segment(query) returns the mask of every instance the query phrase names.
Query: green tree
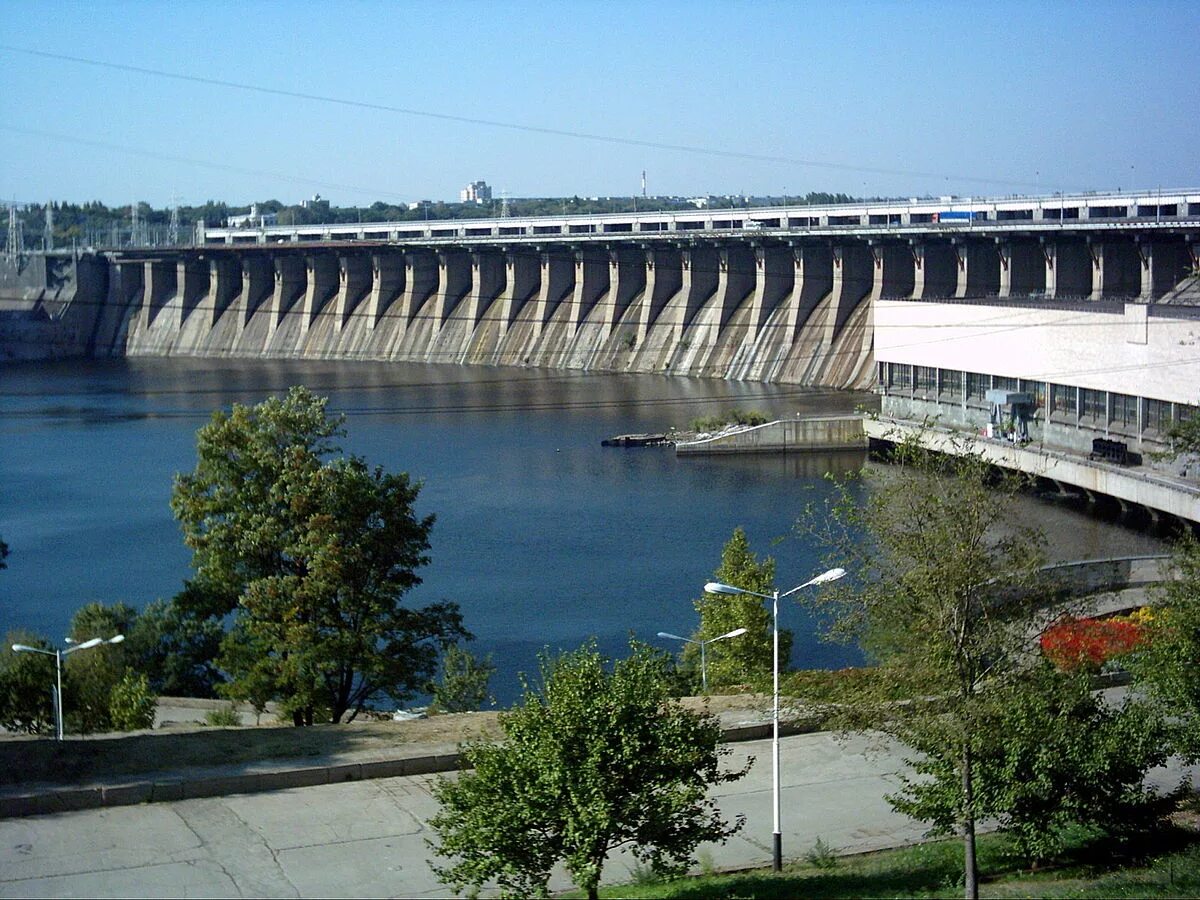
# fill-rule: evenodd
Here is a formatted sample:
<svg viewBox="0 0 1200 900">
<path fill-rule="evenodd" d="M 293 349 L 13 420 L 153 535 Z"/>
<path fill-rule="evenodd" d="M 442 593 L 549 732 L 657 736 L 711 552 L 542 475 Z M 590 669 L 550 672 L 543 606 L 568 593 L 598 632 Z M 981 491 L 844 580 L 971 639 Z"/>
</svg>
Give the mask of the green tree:
<svg viewBox="0 0 1200 900">
<path fill-rule="evenodd" d="M 732 685 L 759 682 L 771 676 L 773 661 L 773 627 L 771 610 L 757 597 L 716 595 L 705 593 L 694 605 L 700 617 L 700 626 L 693 636 L 696 641 L 709 640 L 739 628 L 747 628 L 747 634 L 708 647 L 707 671 L 710 686 Z M 751 550 L 744 530 L 738 526 L 724 546 L 720 565 L 714 573 L 714 580 L 762 594 L 771 594 L 775 588 L 775 561 L 770 557 L 759 560 Z M 780 668 L 786 669 L 791 654 L 792 634 L 785 630 L 780 632 Z M 698 667 L 699 651 L 690 643 L 683 651 L 684 667 Z"/>
<path fill-rule="evenodd" d="M 337 450 L 331 440 L 343 433 L 340 420 L 326 416 L 326 400 L 294 387 L 285 399 L 272 398 L 252 408 L 235 405 L 230 414 L 219 413 L 199 432 L 197 471 L 177 477 L 172 506 L 194 554 L 195 581 L 181 601 L 196 604 L 187 611 L 218 617 L 235 610 L 234 625 L 223 641 L 219 665 L 231 675 L 226 695 L 258 704 L 273 692 L 297 725 L 312 724 L 318 716 L 337 722 L 353 719 L 372 698 L 385 694 L 399 701 L 424 687 L 433 675 L 441 649 L 467 636 L 456 605 L 444 602 L 413 610 L 400 605 L 404 595 L 421 582 L 414 570 L 426 564 L 433 516 L 417 519 L 412 509 L 420 488 L 404 474 L 388 474 L 356 457 L 323 459 Z"/>
<path fill-rule="evenodd" d="M 433 868 L 457 892 L 495 883 L 505 895 L 545 895 L 552 867 L 561 860 L 577 885 L 594 899 L 607 854 L 625 846 L 660 874 L 682 873 L 700 842 L 722 841 L 742 828 L 742 819 L 729 826 L 705 794 L 710 786 L 731 782 L 746 773 L 721 770 L 721 730 L 715 718 L 683 709 L 669 697 L 666 655 L 634 643 L 630 656 L 611 665 L 591 643 L 574 652 L 542 657 L 540 689 L 526 687 L 523 703 L 501 716 L 502 741 L 474 741 L 463 748 L 464 770 L 458 778 L 442 780 L 433 790 L 443 808 L 430 822 L 440 842 L 430 846 L 450 863 Z"/>
<path fill-rule="evenodd" d="M 180 602 L 158 600 L 148 605 L 137 617 L 126 642 L 126 651 L 134 668 L 147 676 L 150 687 L 158 695 L 192 697 L 216 697 L 216 687 L 225 681 L 214 662 L 219 652 L 224 630 L 219 620 L 189 613 Z"/>
<path fill-rule="evenodd" d="M 979 760 L 1007 737 L 987 725 L 992 694 L 1027 670 L 1028 623 L 1039 602 L 1037 573 L 1043 559 L 1041 534 L 1013 520 L 1011 503 L 1021 486 L 1017 479 L 997 476 L 969 444 L 958 442 L 949 455 L 932 454 L 908 440 L 895 448 L 891 467 L 866 473 L 872 485 L 864 497 L 854 482 L 842 482 L 829 509 L 810 511 L 805 527 L 819 535 L 831 551 L 831 559 L 854 575 L 813 599 L 832 618 L 832 634 L 858 643 L 878 665 L 881 678 L 859 680 L 828 711 L 847 727 L 875 727 L 916 749 L 944 774 L 939 783 L 953 786 L 947 813 L 932 820 L 936 826 L 953 825 L 963 837 L 966 897 L 978 896 L 975 830 L 981 812 Z M 937 698 L 918 702 L 895 703 L 896 692 L 908 698 Z M 912 805 L 909 810 L 924 817 L 924 808 Z"/>
<path fill-rule="evenodd" d="M 172 511 L 183 527 L 185 543 L 193 552 L 192 565 L 196 575 L 177 599 L 185 612 L 219 618 L 235 611 L 247 585 L 257 579 L 286 576 L 303 568 L 302 562 L 289 559 L 282 548 L 295 540 L 289 519 L 290 501 L 280 487 L 285 468 L 313 470 L 338 449 L 334 439 L 345 435 L 341 419 L 326 416 L 326 401 L 297 386 L 283 399 L 273 397 L 253 407 L 234 404 L 230 413 L 217 412 L 197 434 L 197 465 L 194 473 L 176 475 L 171 502 Z"/>
<path fill-rule="evenodd" d="M 131 665 L 131 655 L 125 642 L 114 645 L 106 644 L 67 656 L 64 662 L 63 705 L 67 728 L 84 734 L 111 730 L 113 726 L 110 708 L 112 693 Z M 89 603 L 78 609 L 73 616 L 69 629 L 69 636 L 73 641 L 81 642 L 98 637 L 106 640 L 118 634 L 129 635 L 134 630 L 138 611 L 124 603 L 111 604 Z"/>
<path fill-rule="evenodd" d="M 1189 535 L 1180 540 L 1174 549 L 1173 562 L 1178 578 L 1163 583 L 1157 590 L 1159 604 L 1150 617 L 1147 627 L 1147 640 L 1139 651 L 1123 660 L 1127 668 L 1133 672 L 1137 685 L 1151 697 L 1172 724 L 1171 737 L 1174 748 L 1190 762 L 1200 761 L 1200 541 Z"/>
<path fill-rule="evenodd" d="M 1111 833 L 1129 835 L 1143 832 L 1161 812 L 1161 802 L 1143 783 L 1147 770 L 1166 761 L 1162 719 L 1144 704 L 1126 699 L 1119 707 L 1109 706 L 1094 692 L 1088 674 L 1059 672 L 1045 662 L 1028 671 L 1027 676 L 981 696 L 971 728 L 977 733 L 996 735 L 1003 739 L 977 743 L 974 765 L 977 812 L 997 822 L 1031 864 L 1050 860 L 1062 851 L 1068 829 L 1080 825 L 1099 827 Z M 962 781 L 959 770 L 939 749 L 941 734 L 924 732 L 925 742 L 910 745 L 919 754 L 911 762 L 915 776 L 901 775 L 902 789 L 888 798 L 899 811 L 932 825 L 933 834 L 949 833 L 955 825 Z"/>
<path fill-rule="evenodd" d="M 440 677 L 430 685 L 430 689 L 436 709 L 447 714 L 479 710 L 490 699 L 489 682 L 496 669 L 490 653 L 481 660 L 469 651 L 456 645 L 451 645 L 442 653 Z"/>
<path fill-rule="evenodd" d="M 51 690 L 56 680 L 54 657 L 39 653 L 17 652 L 12 650 L 12 644 L 22 644 L 53 652 L 53 647 L 43 638 L 26 631 L 9 631 L 0 650 L 0 728 L 13 732 L 32 734 L 54 733 L 54 714 Z"/>
</svg>

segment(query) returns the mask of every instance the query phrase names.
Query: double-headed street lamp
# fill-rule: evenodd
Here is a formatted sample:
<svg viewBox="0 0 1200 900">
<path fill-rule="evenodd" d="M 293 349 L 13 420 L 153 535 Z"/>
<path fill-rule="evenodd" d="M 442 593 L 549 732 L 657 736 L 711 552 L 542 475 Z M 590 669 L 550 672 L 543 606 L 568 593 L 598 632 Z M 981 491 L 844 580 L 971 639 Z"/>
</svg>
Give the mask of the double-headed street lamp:
<svg viewBox="0 0 1200 900">
<path fill-rule="evenodd" d="M 706 657 L 706 646 L 721 640 L 746 634 L 747 628 L 739 628 L 707 640 L 696 640 L 664 632 L 659 632 L 657 637 L 677 640 L 682 642 L 695 644 L 700 646 L 702 667 L 702 691 L 707 694 Z"/>
<path fill-rule="evenodd" d="M 773 870 L 780 871 L 782 867 L 781 818 L 780 749 L 780 719 L 779 715 L 780 697 L 779 627 L 778 622 L 778 601 L 804 588 L 840 579 L 847 573 L 843 568 L 833 568 L 782 594 L 777 590 L 769 595 L 717 582 L 708 582 L 703 589 L 708 593 L 724 595 L 748 595 L 772 601 L 773 645 L 773 740 L 772 748 L 773 768 Z"/>
<path fill-rule="evenodd" d="M 64 722 L 62 700 L 62 658 L 75 652 L 92 648 L 104 644 L 116 644 L 121 642 L 125 639 L 123 634 L 119 634 L 109 639 L 93 638 L 81 643 L 75 643 L 70 637 L 65 640 L 72 645 L 64 650 L 48 650 L 21 644 L 13 644 L 11 649 L 15 652 L 31 652 L 55 657 L 56 663 L 56 686 L 52 687 L 56 728 L 56 739 L 61 742 L 64 738 Z"/>
</svg>

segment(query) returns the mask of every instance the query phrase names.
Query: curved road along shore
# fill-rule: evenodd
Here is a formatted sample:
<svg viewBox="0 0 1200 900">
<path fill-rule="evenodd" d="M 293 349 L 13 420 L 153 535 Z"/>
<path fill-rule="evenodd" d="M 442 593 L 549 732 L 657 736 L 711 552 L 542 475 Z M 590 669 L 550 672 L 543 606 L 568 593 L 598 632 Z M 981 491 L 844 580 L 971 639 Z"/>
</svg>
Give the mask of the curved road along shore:
<svg viewBox="0 0 1200 900">
<path fill-rule="evenodd" d="M 437 809 L 429 790 L 437 775 L 382 779 L 279 791 L 93 810 L 0 821 L 0 897 L 168 897 L 451 896 L 429 869 L 426 821 Z M 919 841 L 924 828 L 891 810 L 882 795 L 896 788 L 903 762 L 894 745 L 871 746 L 861 735 L 842 742 L 827 732 L 786 737 L 781 743 L 784 793 L 783 844 L 785 857 L 801 858 L 819 838 L 839 851 L 864 851 Z M 740 767 L 748 754 L 757 760 L 749 775 L 716 794 L 725 816 L 746 815 L 747 825 L 725 845 L 702 848 L 699 859 L 719 869 L 769 865 L 771 840 L 770 741 L 733 744 L 729 764 Z M 607 882 L 630 881 L 632 858 L 616 857 L 606 866 Z M 1155 783 L 1174 787 L 1183 773 L 1179 769 L 1155 771 Z M 551 884 L 554 890 L 568 889 L 570 881 L 560 872 Z"/>
</svg>

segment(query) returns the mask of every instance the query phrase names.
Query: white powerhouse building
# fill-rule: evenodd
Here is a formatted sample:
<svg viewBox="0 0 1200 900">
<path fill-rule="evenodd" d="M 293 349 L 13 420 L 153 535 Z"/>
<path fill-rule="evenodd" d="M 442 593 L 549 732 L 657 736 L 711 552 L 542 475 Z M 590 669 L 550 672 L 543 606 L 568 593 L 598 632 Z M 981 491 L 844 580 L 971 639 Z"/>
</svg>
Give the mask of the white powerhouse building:
<svg viewBox="0 0 1200 900">
<path fill-rule="evenodd" d="M 937 300 L 878 300 L 875 309 L 875 348 L 884 415 L 918 419 L 937 417 L 942 423 L 982 432 L 992 422 L 1001 434 L 1026 431 L 1029 439 L 1047 446 L 1090 452 L 1096 438 L 1125 443 L 1131 451 L 1160 449 L 1171 423 L 1200 413 L 1200 306 L 1143 302 L 1097 301 L 1060 302 L 1042 299 Z"/>
</svg>

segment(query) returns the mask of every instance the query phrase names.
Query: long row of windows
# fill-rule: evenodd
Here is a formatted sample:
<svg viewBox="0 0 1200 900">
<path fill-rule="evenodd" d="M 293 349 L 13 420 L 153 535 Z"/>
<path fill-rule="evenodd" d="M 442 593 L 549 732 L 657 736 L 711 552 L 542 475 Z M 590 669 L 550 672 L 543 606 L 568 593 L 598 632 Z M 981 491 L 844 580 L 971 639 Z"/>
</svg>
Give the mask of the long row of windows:
<svg viewBox="0 0 1200 900">
<path fill-rule="evenodd" d="M 973 372 L 905 364 L 879 362 L 879 384 L 884 393 L 909 395 L 916 398 L 983 408 L 987 406 L 986 393 L 990 388 L 1030 393 L 1034 400 L 1034 408 L 1051 421 L 1069 424 L 1077 423 L 1132 434 L 1142 431 L 1163 435 L 1176 423 L 1200 414 L 1200 407 L 1145 398 L 1125 394 Z"/>
</svg>

